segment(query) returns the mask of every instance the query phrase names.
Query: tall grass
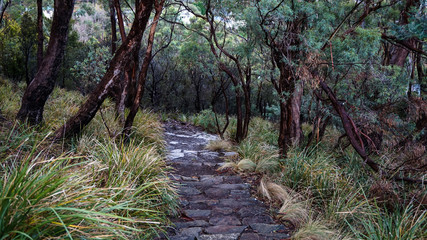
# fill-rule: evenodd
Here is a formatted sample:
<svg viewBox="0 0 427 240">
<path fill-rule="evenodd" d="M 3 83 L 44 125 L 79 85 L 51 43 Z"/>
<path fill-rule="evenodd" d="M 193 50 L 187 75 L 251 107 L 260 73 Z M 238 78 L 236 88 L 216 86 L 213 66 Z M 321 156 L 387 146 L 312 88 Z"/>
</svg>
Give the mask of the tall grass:
<svg viewBox="0 0 427 240">
<path fill-rule="evenodd" d="M 112 113 L 112 103 L 106 102 L 103 106 L 103 117 L 98 113 L 93 122 L 84 131 L 81 137 L 72 141 L 73 147 L 66 142 L 59 144 L 52 144 L 48 139 L 51 130 L 61 125 L 63 121 L 76 111 L 84 98 L 76 93 L 56 89 L 50 98 L 45 111 L 45 125 L 40 128 L 29 128 L 24 125 L 14 124 L 10 121 L 0 123 L 0 239 L 152 239 L 163 231 L 168 222 L 167 214 L 175 212 L 177 207 L 175 187 L 167 177 L 167 169 L 162 153 L 164 145 L 161 126 L 156 115 L 149 112 L 142 112 L 137 115 L 131 141 L 125 145 L 113 137 L 111 133 L 119 129 L 120 125 Z M 5 116 L 10 119 L 16 114 L 19 103 L 18 97 L 10 97 L 4 101 L 12 85 L 8 83 L 0 87 L 0 105 Z M 10 104 L 13 108 L 4 108 L 4 103 Z"/>
</svg>

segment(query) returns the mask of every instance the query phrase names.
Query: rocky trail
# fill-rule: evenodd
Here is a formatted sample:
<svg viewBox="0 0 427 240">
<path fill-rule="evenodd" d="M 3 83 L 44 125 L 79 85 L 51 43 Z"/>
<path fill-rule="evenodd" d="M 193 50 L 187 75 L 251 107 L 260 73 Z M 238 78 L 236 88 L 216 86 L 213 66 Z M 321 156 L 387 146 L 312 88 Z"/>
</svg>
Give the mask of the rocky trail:
<svg viewBox="0 0 427 240">
<path fill-rule="evenodd" d="M 243 240 L 262 239 L 289 239 L 288 229 L 281 225 L 276 223 L 268 213 L 268 208 L 260 201 L 251 196 L 251 186 L 245 182 L 240 176 L 227 173 L 221 173 L 216 170 L 224 163 L 223 157 L 234 153 L 219 153 L 204 149 L 210 140 L 214 140 L 218 137 L 203 132 L 194 127 L 175 122 L 170 122 L 165 125 L 166 131 L 165 135 L 168 145 L 168 162 L 174 169 L 170 177 L 180 184 L 179 190 L 181 210 L 182 213 L 180 217 L 172 219 L 174 225 L 169 227 L 168 235 L 162 239 L 181 240 L 230 240 L 239 239 Z"/>
</svg>

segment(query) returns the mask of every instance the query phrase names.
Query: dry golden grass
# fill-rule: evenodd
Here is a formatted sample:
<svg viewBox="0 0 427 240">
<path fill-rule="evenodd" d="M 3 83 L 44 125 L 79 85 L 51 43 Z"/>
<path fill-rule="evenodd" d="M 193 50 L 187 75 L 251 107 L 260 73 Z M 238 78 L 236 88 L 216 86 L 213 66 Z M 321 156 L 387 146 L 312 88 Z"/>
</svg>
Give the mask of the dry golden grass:
<svg viewBox="0 0 427 240">
<path fill-rule="evenodd" d="M 220 140 L 222 139 L 218 140 L 210 141 L 206 147 L 207 150 L 214 151 L 232 151 L 233 149 L 233 145 L 230 141 L 226 140 Z"/>
</svg>

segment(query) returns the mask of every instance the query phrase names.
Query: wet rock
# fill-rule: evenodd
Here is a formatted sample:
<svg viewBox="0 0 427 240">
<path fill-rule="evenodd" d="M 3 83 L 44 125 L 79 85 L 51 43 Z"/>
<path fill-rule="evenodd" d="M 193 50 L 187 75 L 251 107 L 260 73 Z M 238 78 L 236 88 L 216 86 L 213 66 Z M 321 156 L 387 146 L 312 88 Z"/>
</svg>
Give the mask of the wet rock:
<svg viewBox="0 0 427 240">
<path fill-rule="evenodd" d="M 239 239 L 239 234 L 215 234 L 213 235 L 202 235 L 197 238 L 199 240 L 235 240 Z"/>
<path fill-rule="evenodd" d="M 196 221 L 182 222 L 175 223 L 175 227 L 179 229 L 183 228 L 196 227 L 204 227 L 209 226 L 209 223 L 207 221 L 203 220 L 194 220 Z"/>
<path fill-rule="evenodd" d="M 255 223 L 250 225 L 250 227 L 255 231 L 259 233 L 273 233 L 278 231 L 282 231 L 286 229 L 285 228 L 283 225 L 273 224 L 258 223 Z"/>
<path fill-rule="evenodd" d="M 231 196 L 235 198 L 250 198 L 251 196 L 250 192 L 248 191 L 250 190 L 231 190 L 230 193 Z"/>
<path fill-rule="evenodd" d="M 242 223 L 246 225 L 250 225 L 256 223 L 265 223 L 270 224 L 274 222 L 272 218 L 270 216 L 266 215 L 262 215 L 258 216 L 255 216 L 247 217 L 242 220 Z"/>
<path fill-rule="evenodd" d="M 198 190 L 199 189 L 189 187 L 180 187 L 179 189 L 179 193 L 182 195 L 197 195 L 202 193 Z"/>
<path fill-rule="evenodd" d="M 255 233 L 244 233 L 240 236 L 240 240 L 265 240 L 266 238 Z"/>
<path fill-rule="evenodd" d="M 185 214 L 189 217 L 194 218 L 204 217 L 208 217 L 211 213 L 211 210 L 185 210 Z"/>
<path fill-rule="evenodd" d="M 239 219 L 237 217 L 233 216 L 222 216 L 218 217 L 214 217 L 210 218 L 209 223 L 212 225 L 237 225 L 235 226 L 241 225 L 241 223 Z"/>
<path fill-rule="evenodd" d="M 212 211 L 211 215 L 214 216 L 226 216 L 231 214 L 234 213 L 233 209 L 226 207 L 216 207 L 212 209 Z"/>
<path fill-rule="evenodd" d="M 180 235 L 184 236 L 195 237 L 199 236 L 202 231 L 202 228 L 200 227 L 190 227 L 192 228 L 187 228 L 181 229 L 181 233 Z"/>
<path fill-rule="evenodd" d="M 227 198 L 229 194 L 230 190 L 218 188 L 212 188 L 205 190 L 205 194 L 209 197 L 212 198 L 217 198 L 215 199 L 222 198 Z"/>
<path fill-rule="evenodd" d="M 252 206 L 250 207 L 246 207 L 242 208 L 238 211 L 239 215 L 243 218 L 251 216 L 255 216 L 264 214 L 266 213 L 266 209 L 262 207 L 256 206 Z"/>
<path fill-rule="evenodd" d="M 218 184 L 220 185 L 216 185 L 213 187 L 222 188 L 220 189 L 236 190 L 241 190 L 248 189 L 249 187 L 249 185 L 245 184 Z"/>
<path fill-rule="evenodd" d="M 195 181 L 199 181 L 198 177 L 196 176 L 189 177 L 183 176 L 180 178 L 184 181 L 188 181 L 192 182 Z"/>
<path fill-rule="evenodd" d="M 205 230 L 206 233 L 211 234 L 224 234 L 237 233 L 239 234 L 243 232 L 246 228 L 246 226 L 234 226 L 228 225 L 224 226 L 222 225 L 219 225 L 215 226 L 207 227 Z"/>
</svg>

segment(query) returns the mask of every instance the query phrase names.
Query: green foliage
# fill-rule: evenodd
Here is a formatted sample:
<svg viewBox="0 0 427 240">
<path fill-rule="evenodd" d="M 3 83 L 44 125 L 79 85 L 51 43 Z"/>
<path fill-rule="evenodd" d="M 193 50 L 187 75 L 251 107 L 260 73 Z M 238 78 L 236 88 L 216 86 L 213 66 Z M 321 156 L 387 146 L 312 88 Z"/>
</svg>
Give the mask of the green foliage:
<svg viewBox="0 0 427 240">
<path fill-rule="evenodd" d="M 361 218 L 357 219 L 361 225 L 360 229 L 349 223 L 349 227 L 358 239 L 387 240 L 401 239 L 401 240 L 424 239 L 427 237 L 426 229 L 427 223 L 427 214 L 426 210 L 423 210 L 421 206 L 417 206 L 411 203 L 403 209 L 392 212 L 383 212 L 377 205 L 370 206 L 370 213 Z"/>
<path fill-rule="evenodd" d="M 77 85 L 80 91 L 85 94 L 90 93 L 99 82 L 100 80 L 106 72 L 108 63 L 112 57 L 110 51 L 108 47 L 99 46 L 97 40 L 92 38 L 87 45 L 87 54 L 85 58 L 81 61 L 77 60 L 71 70 L 72 77 L 77 81 Z"/>
<path fill-rule="evenodd" d="M 12 19 L 4 19 L 5 25 L 0 32 L 0 70 L 2 74 L 6 76 L 15 80 L 19 80 L 22 76 L 24 69 L 22 68 L 23 62 L 20 46 L 20 35 L 21 29 L 19 23 Z"/>
</svg>

